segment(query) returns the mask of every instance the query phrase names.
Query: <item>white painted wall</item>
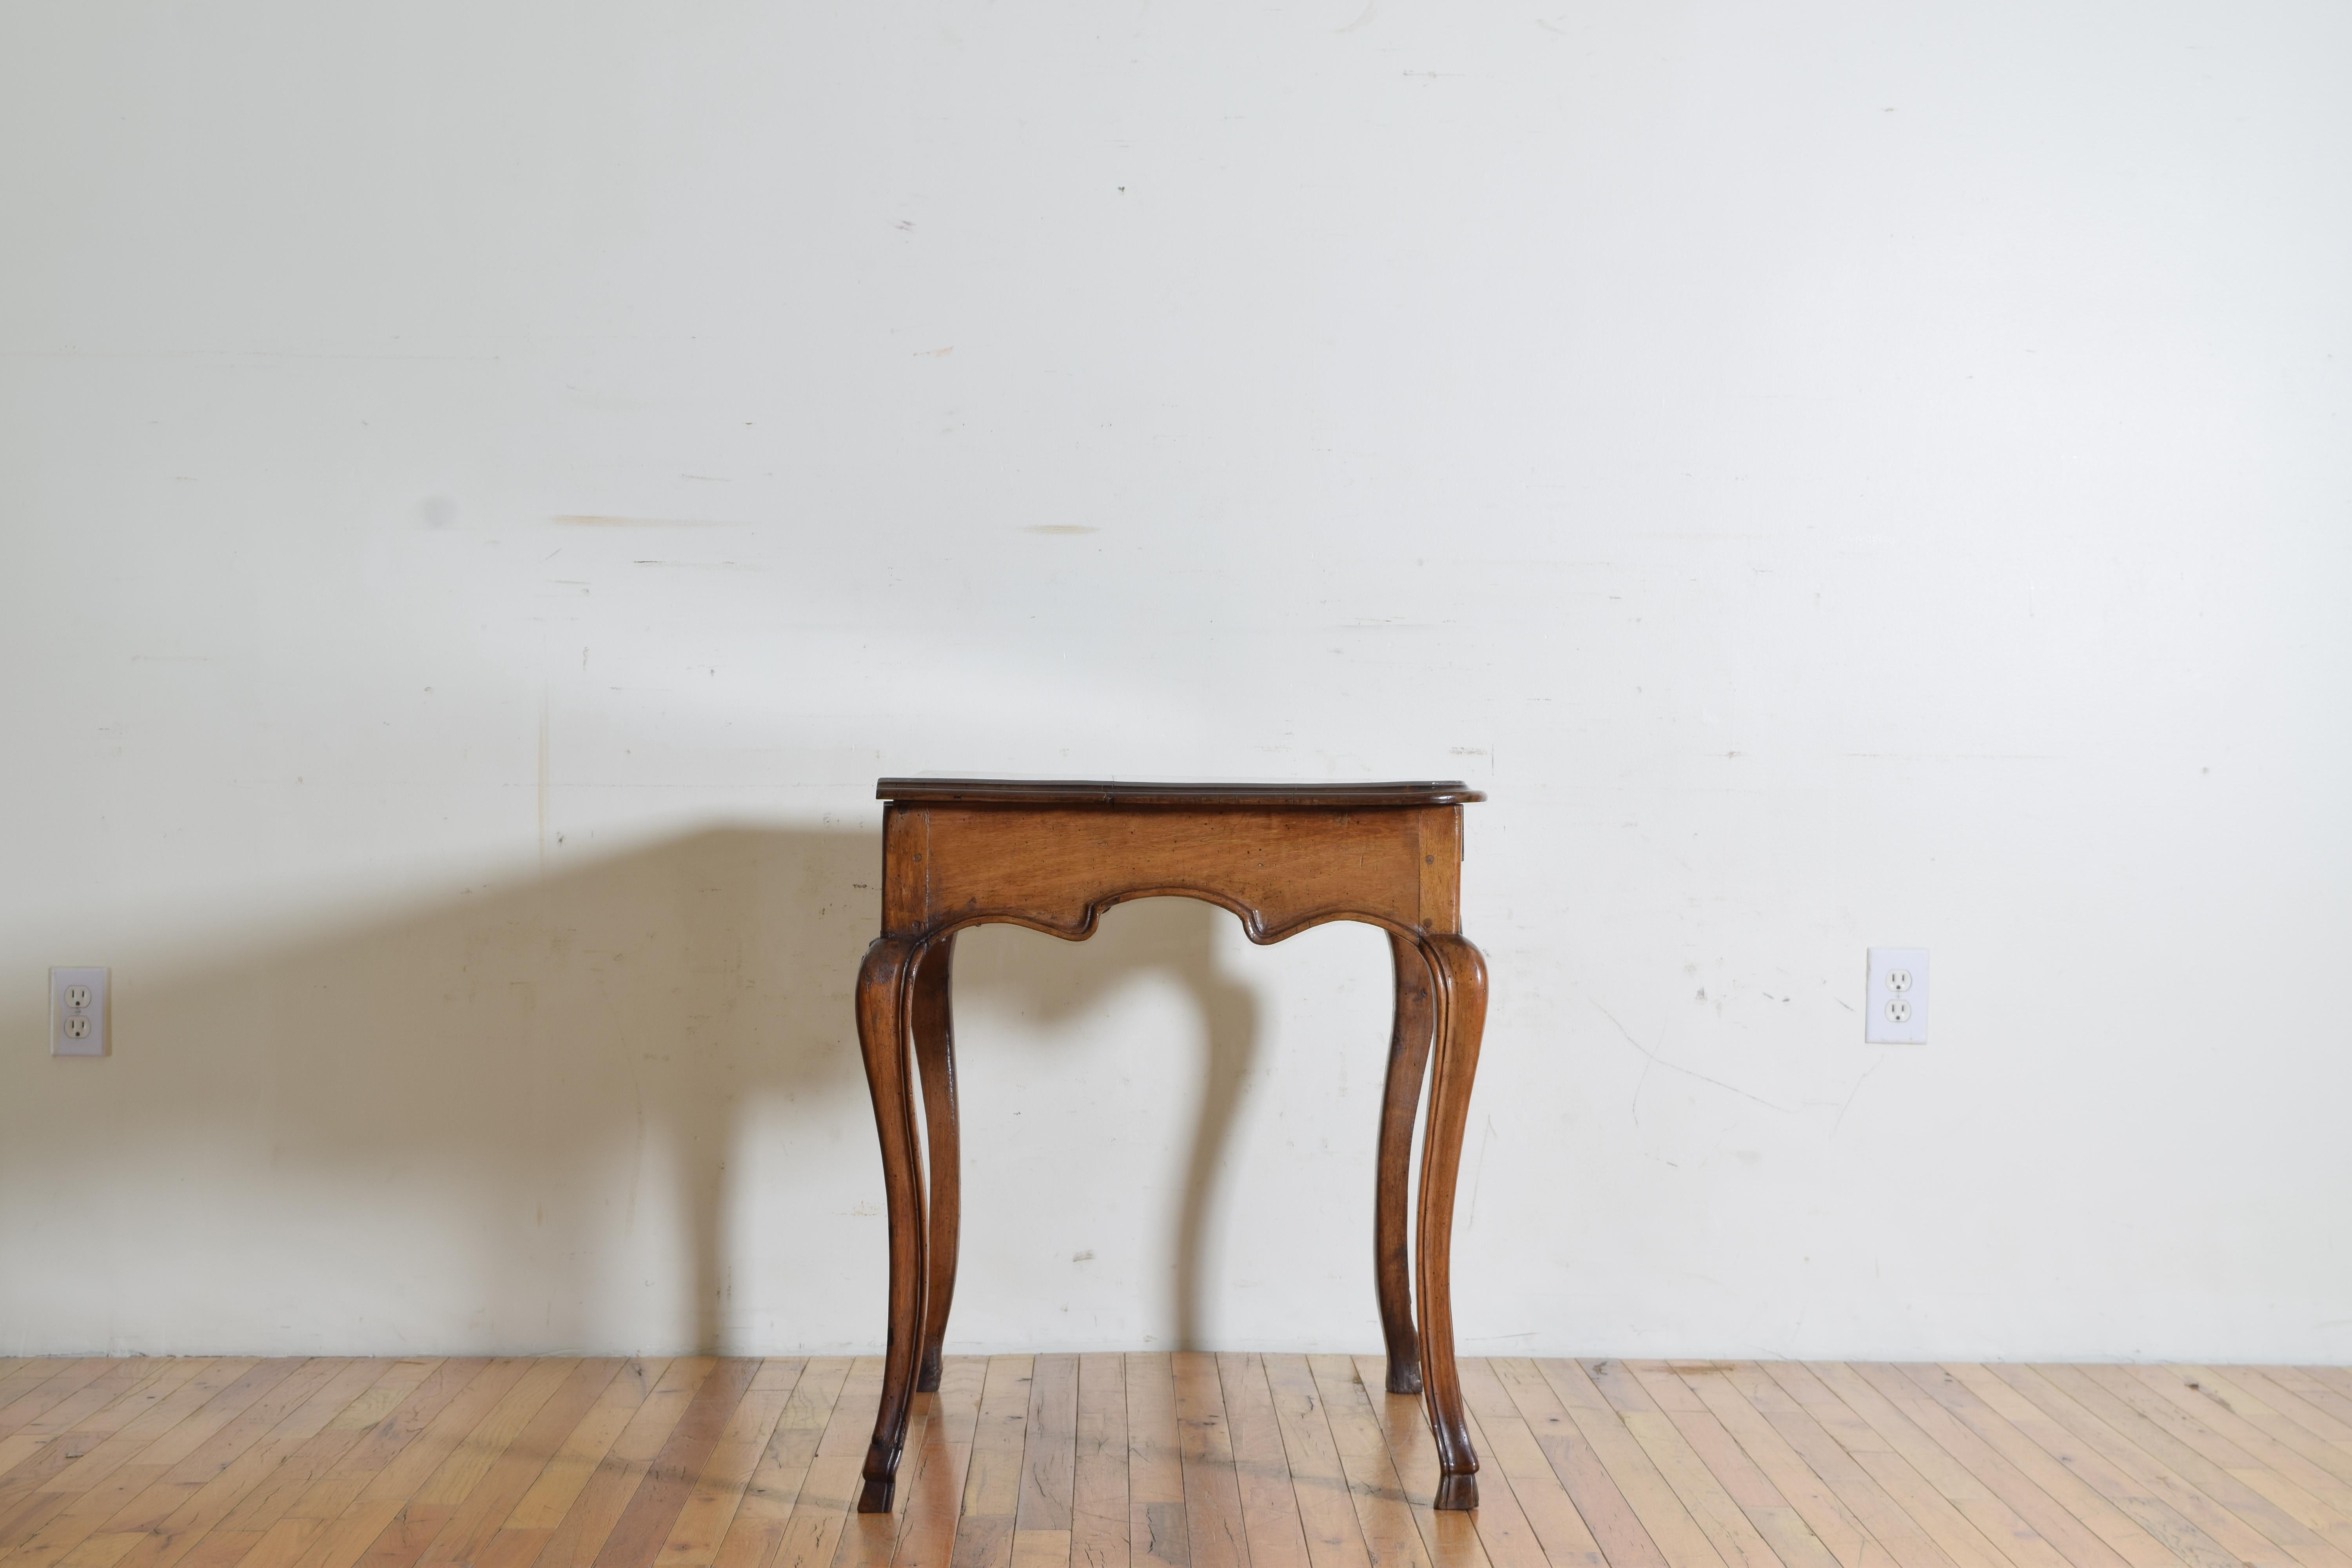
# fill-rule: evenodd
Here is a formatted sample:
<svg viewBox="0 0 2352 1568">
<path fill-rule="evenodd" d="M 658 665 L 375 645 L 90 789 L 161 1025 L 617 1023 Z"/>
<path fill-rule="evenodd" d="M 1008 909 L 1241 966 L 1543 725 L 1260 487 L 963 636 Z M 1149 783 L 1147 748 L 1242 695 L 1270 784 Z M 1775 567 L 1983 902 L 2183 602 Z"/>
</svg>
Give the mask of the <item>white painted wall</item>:
<svg viewBox="0 0 2352 1568">
<path fill-rule="evenodd" d="M 881 1189 L 846 994 L 876 914 L 877 774 L 911 771 L 1474 780 L 1465 903 L 1496 988 L 1463 1193 L 1457 1286 L 1465 1350 L 1875 1356 L 2352 1357 L 2352 1037 L 2342 1002 L 2352 898 L 2352 14 L 2333 4 L 969 5 L 88 5 L 0 11 L 0 1352 L 865 1348 L 881 1333 Z M 1374 1347 L 1367 1209 L 1388 977 L 1379 938 L 1342 927 L 1258 951 L 1208 905 L 1129 906 L 1087 947 L 999 930 L 966 939 L 959 993 L 972 1155 L 959 1347 Z M 1866 1048 L 1856 1011 L 1868 944 L 1934 950 L 1933 1044 Z M 43 971 L 111 964 L 118 1042 L 102 1063 L 45 1057 Z"/>
</svg>

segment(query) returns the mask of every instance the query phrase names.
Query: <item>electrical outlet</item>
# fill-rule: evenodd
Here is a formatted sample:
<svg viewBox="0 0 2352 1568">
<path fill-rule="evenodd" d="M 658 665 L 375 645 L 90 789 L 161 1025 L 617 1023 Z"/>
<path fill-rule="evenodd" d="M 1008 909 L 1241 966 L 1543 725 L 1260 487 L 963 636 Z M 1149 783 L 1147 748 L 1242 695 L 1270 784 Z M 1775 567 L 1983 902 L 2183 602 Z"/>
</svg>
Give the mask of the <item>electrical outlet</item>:
<svg viewBox="0 0 2352 1568">
<path fill-rule="evenodd" d="M 1865 1009 L 1865 1042 L 1879 1044 L 1927 1044 L 1928 996 L 1928 952 L 1923 949 L 1876 948 L 1868 950 Z"/>
<path fill-rule="evenodd" d="M 58 1057 L 103 1057 L 109 1054 L 109 970 L 103 967 L 53 967 L 50 971 L 51 1053 Z"/>
</svg>

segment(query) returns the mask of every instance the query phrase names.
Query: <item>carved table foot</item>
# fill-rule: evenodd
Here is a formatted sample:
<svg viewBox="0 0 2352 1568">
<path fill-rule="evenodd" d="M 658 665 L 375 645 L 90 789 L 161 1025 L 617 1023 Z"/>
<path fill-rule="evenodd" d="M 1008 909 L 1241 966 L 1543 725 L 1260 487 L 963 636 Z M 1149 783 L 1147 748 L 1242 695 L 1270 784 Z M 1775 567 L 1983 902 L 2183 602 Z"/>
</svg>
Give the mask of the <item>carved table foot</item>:
<svg viewBox="0 0 2352 1568">
<path fill-rule="evenodd" d="M 1478 1492 L 1475 1474 L 1472 1472 L 1442 1474 L 1435 1494 L 1433 1507 L 1441 1510 L 1475 1510 L 1478 1506 Z"/>
</svg>

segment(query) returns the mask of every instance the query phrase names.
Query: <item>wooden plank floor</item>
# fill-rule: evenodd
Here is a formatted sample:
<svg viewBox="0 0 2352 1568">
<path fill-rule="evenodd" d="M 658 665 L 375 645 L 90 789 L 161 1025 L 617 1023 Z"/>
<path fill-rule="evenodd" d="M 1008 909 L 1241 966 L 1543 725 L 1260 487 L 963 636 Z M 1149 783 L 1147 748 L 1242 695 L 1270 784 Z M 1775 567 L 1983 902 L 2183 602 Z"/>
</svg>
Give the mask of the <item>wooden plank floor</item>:
<svg viewBox="0 0 2352 1568">
<path fill-rule="evenodd" d="M 950 1357 L 939 1395 L 919 1399 L 893 1516 L 851 1513 L 880 1376 L 874 1358 L 0 1360 L 0 1568 L 2352 1568 L 2352 1372 L 2342 1368 L 1833 1364 L 1486 1359 L 1463 1369 L 1483 1464 L 1476 1515 L 1434 1513 L 1435 1456 L 1416 1401 L 1385 1395 L 1378 1359 L 1240 1354 Z"/>
</svg>

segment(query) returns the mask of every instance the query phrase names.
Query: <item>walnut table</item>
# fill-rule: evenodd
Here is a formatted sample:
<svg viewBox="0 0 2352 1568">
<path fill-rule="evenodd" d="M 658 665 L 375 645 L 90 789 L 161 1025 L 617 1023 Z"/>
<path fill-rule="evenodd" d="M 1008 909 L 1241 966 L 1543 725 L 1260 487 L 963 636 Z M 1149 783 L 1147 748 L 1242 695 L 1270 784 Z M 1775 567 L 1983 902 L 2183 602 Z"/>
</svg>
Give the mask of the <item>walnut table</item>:
<svg viewBox="0 0 2352 1568">
<path fill-rule="evenodd" d="M 889 1510 L 913 1393 L 934 1391 L 957 1266 L 960 1163 L 949 984 L 954 934 L 970 924 L 1007 921 L 1076 942 L 1091 935 L 1104 908 L 1139 897 L 1182 894 L 1233 910 L 1252 941 L 1266 944 L 1327 921 L 1359 920 L 1388 931 L 1395 973 L 1395 1010 L 1380 1131 L 1374 1215 L 1375 1267 L 1391 1393 L 1423 1393 L 1443 1467 L 1436 1508 L 1475 1508 L 1476 1460 L 1465 1421 L 1454 1352 L 1449 1286 L 1450 1230 L 1460 1152 L 1486 1003 L 1484 959 L 1458 930 L 1461 806 L 1484 797 L 1458 783 L 1181 785 L 1125 783 L 884 779 L 883 933 L 868 951 L 857 980 L 857 1024 L 882 1145 L 889 1218 L 889 1321 L 882 1393 L 858 1507 L 865 1513 Z M 1405 1225 L 1408 1154 L 1426 1067 L 1430 1086 L 1414 1252 L 1421 1317 L 1415 1332 Z M 909 1049 L 919 1074 L 931 1170 L 925 1193 Z"/>
</svg>

